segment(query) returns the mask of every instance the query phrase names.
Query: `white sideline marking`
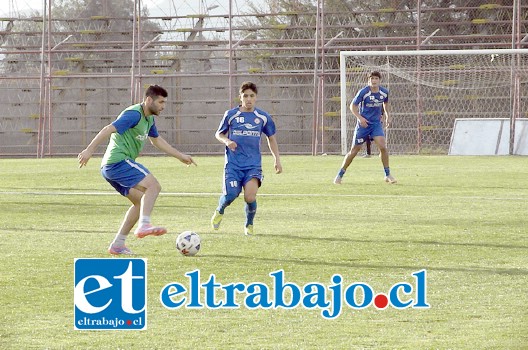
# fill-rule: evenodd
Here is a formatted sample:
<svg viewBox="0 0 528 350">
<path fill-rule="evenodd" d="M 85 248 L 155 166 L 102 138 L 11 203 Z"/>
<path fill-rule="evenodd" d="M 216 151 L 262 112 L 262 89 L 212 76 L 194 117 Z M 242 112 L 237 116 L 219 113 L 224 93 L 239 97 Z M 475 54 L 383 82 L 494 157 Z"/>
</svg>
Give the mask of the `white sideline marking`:
<svg viewBox="0 0 528 350">
<path fill-rule="evenodd" d="M 295 193 L 282 194 L 280 193 L 273 194 L 259 193 L 258 196 L 273 197 L 313 197 L 336 198 L 362 198 L 371 197 L 376 198 L 407 199 L 411 198 L 418 199 L 428 199 L 442 197 L 447 197 L 472 200 L 512 201 L 526 201 L 528 198 L 524 197 L 494 197 L 472 196 L 458 196 L 448 195 L 444 196 L 426 195 L 389 195 L 385 194 L 381 195 L 368 194 L 333 194 Z M 89 192 L 50 191 L 0 191 L 0 195 L 6 194 L 13 195 L 40 195 L 51 196 L 55 195 L 60 196 L 75 196 L 79 195 L 88 196 L 113 196 L 120 195 L 116 192 L 99 192 L 95 191 Z M 221 195 L 221 193 L 199 192 L 161 192 L 160 196 L 196 197 L 207 197 L 212 196 L 217 197 Z"/>
</svg>

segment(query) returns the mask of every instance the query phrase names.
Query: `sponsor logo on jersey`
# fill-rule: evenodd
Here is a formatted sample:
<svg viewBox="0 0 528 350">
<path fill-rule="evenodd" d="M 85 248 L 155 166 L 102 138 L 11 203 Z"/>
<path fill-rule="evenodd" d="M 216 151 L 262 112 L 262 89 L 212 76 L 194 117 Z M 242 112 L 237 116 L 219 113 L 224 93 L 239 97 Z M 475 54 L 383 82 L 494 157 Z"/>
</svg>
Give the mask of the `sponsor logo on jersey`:
<svg viewBox="0 0 528 350">
<path fill-rule="evenodd" d="M 137 134 L 136 139 L 140 141 L 144 141 L 147 140 L 148 136 L 148 134 L 143 134 L 145 135 L 138 135 Z"/>
<path fill-rule="evenodd" d="M 232 134 L 236 136 L 247 136 L 256 137 L 260 137 L 260 131 L 244 130 L 240 130 L 236 129 L 238 130 L 233 130 Z"/>
</svg>

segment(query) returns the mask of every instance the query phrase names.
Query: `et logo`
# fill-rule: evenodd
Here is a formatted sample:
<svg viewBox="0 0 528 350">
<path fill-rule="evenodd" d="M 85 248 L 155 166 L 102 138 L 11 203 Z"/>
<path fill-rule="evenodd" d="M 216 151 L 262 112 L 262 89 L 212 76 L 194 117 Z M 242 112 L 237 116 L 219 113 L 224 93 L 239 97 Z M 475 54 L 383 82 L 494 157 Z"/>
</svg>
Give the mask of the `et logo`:
<svg viewBox="0 0 528 350">
<path fill-rule="evenodd" d="M 146 329 L 146 300 L 147 292 L 146 259 L 87 259 L 77 258 L 74 262 L 74 329 L 79 330 L 141 330 Z"/>
</svg>

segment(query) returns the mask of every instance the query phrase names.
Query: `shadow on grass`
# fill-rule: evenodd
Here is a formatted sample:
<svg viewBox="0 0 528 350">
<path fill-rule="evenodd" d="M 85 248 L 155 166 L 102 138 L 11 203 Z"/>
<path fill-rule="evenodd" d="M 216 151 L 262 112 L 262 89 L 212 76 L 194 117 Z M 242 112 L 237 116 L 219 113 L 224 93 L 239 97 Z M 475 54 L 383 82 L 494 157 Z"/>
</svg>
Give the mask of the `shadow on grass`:
<svg viewBox="0 0 528 350">
<path fill-rule="evenodd" d="M 475 273 L 479 273 L 505 275 L 515 275 L 528 276 L 528 269 L 503 268 L 460 267 L 425 266 L 401 265 L 369 264 L 365 263 L 345 262 L 335 262 L 299 259 L 269 258 L 219 254 L 202 254 L 201 258 L 216 258 L 236 260 L 245 260 L 249 263 L 261 262 L 268 263 L 278 263 L 281 267 L 285 264 L 292 264 L 310 266 L 322 266 L 331 267 L 354 268 L 385 270 L 403 269 L 404 270 L 420 270 L 425 269 L 429 272 L 431 271 Z"/>
<path fill-rule="evenodd" d="M 426 189 L 434 190 L 435 193 L 441 193 L 447 189 L 454 189 L 458 191 L 462 189 L 469 189 L 474 191 L 475 185 L 474 180 L 471 182 L 467 182 L 466 186 L 459 184 L 442 184 L 441 186 L 418 183 L 413 182 L 405 183 L 406 187 L 417 188 L 422 192 Z M 512 191 L 511 186 L 487 185 L 479 184 L 478 189 L 502 190 Z M 519 185 L 515 186 L 515 190 L 524 190 L 528 189 L 526 186 Z M 397 185 L 400 186 L 400 184 Z"/>
<path fill-rule="evenodd" d="M 291 235 L 273 234 L 264 234 L 257 237 L 262 238 L 270 237 L 274 239 L 286 239 L 312 241 L 310 240 L 319 241 L 323 241 L 327 242 L 332 241 L 337 241 L 353 243 L 364 243 L 387 244 L 414 244 L 448 246 L 479 247 L 488 248 L 518 249 L 528 249 L 528 246 L 505 244 L 496 244 L 480 243 L 466 242 L 462 243 L 456 242 L 447 242 L 428 240 L 421 241 L 405 240 L 380 240 L 355 239 L 340 237 L 315 237 Z"/>
<path fill-rule="evenodd" d="M 39 206 L 56 207 L 61 207 L 66 206 L 70 207 L 75 204 L 75 208 L 82 208 L 80 209 L 93 208 L 107 207 L 118 208 L 123 208 L 123 215 L 126 210 L 130 207 L 131 203 L 126 198 L 122 197 L 124 199 L 118 203 L 105 203 L 105 201 L 101 201 L 98 203 L 85 203 L 83 204 L 76 201 L 72 201 L 68 202 L 67 201 L 59 202 L 41 202 L 31 203 L 30 201 L 24 202 L 16 201 L 9 202 L 10 206 L 18 205 L 22 206 L 30 204 L 37 206 L 42 209 L 43 208 Z M 182 208 L 186 209 L 193 208 L 207 208 L 211 206 L 207 205 L 191 205 L 187 202 L 180 205 L 170 204 L 160 204 L 156 203 L 155 208 L 166 208 L 170 209 L 177 208 Z"/>
<path fill-rule="evenodd" d="M 105 230 L 83 229 L 68 230 L 53 228 L 54 229 L 39 228 L 28 226 L 23 227 L 16 227 L 0 228 L 0 233 L 18 233 L 26 231 L 31 231 L 32 233 L 45 232 L 51 232 L 55 234 L 59 235 L 63 233 L 67 234 L 90 233 L 104 234 L 113 233 L 117 229 L 109 230 Z"/>
</svg>

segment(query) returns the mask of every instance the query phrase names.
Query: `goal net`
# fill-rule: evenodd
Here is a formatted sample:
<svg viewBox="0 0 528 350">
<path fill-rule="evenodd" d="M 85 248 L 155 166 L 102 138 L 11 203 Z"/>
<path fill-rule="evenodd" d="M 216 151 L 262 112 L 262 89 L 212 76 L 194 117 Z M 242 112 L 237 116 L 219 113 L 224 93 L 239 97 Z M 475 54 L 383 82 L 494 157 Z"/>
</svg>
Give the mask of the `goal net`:
<svg viewBox="0 0 528 350">
<path fill-rule="evenodd" d="M 513 121 L 517 118 L 528 117 L 528 97 L 525 92 L 528 91 L 528 49 L 496 49 L 494 50 L 433 50 L 411 51 L 341 51 L 340 57 L 341 121 L 341 150 L 343 154 L 351 147 L 356 120 L 349 108 L 351 102 L 358 90 L 367 85 L 367 74 L 371 71 L 379 71 L 382 76 L 381 84 L 389 89 L 390 122 L 386 130 L 389 152 L 404 154 L 447 154 L 455 119 L 460 118 L 507 118 Z M 509 137 L 513 140 L 514 126 Z"/>
</svg>

